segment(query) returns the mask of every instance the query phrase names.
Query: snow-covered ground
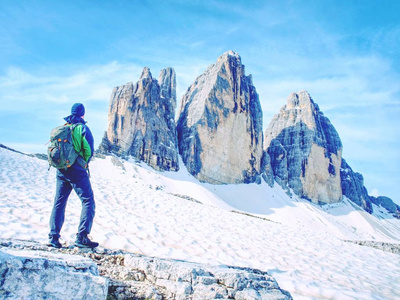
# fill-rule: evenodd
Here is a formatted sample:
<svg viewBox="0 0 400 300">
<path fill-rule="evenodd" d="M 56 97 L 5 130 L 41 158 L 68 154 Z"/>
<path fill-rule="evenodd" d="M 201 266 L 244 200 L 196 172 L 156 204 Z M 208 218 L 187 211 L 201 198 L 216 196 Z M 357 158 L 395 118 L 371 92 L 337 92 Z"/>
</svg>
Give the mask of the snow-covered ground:
<svg viewBox="0 0 400 300">
<path fill-rule="evenodd" d="M 400 221 L 393 218 L 381 208 L 374 207 L 377 214 L 371 216 L 347 200 L 337 204 L 320 206 L 289 196 L 277 185 L 271 189 L 267 184 L 233 185 L 218 186 L 200 183 L 188 174 L 182 163 L 180 172 L 157 172 L 145 165 L 108 157 L 95 159 L 91 164 L 91 179 L 96 201 L 96 215 L 91 236 L 105 247 L 165 258 L 171 258 L 213 264 L 223 264 L 256 268 L 270 272 L 282 288 L 289 291 L 295 299 L 400 299 L 400 255 L 348 242 L 344 240 L 370 240 L 400 244 Z M 47 172 L 48 162 L 0 148 L 0 238 L 15 238 L 47 242 L 48 221 L 52 207 L 55 188 L 55 168 Z M 74 240 L 80 213 L 80 201 L 73 192 L 68 203 L 65 223 L 61 234 L 64 241 L 71 244 Z"/>
</svg>

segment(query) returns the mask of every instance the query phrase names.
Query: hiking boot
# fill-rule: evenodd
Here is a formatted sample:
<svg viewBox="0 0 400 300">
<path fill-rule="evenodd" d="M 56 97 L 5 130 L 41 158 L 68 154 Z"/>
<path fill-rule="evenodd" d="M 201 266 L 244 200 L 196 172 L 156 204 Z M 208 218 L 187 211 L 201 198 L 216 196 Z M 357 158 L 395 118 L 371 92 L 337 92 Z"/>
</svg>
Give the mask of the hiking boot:
<svg viewBox="0 0 400 300">
<path fill-rule="evenodd" d="M 75 242 L 75 246 L 76 246 L 80 248 L 96 248 L 99 244 L 99 243 L 91 241 L 87 235 L 83 235 L 77 234 L 77 237 Z"/>
<path fill-rule="evenodd" d="M 49 237 L 49 242 L 47 243 L 47 247 L 48 246 L 56 248 L 62 248 L 62 244 L 59 242 L 59 238 L 54 236 L 50 236 L 52 237 Z"/>
</svg>

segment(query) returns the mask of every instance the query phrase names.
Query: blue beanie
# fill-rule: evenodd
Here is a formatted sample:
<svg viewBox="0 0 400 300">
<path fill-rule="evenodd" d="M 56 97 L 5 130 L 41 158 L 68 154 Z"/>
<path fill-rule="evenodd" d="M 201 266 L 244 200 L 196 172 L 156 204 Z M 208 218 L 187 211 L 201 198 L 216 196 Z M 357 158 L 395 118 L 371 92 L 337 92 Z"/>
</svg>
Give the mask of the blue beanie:
<svg viewBox="0 0 400 300">
<path fill-rule="evenodd" d="M 71 110 L 71 114 L 77 116 L 77 117 L 81 117 L 85 115 L 85 109 L 83 104 L 79 103 L 75 103 L 72 107 Z"/>
</svg>

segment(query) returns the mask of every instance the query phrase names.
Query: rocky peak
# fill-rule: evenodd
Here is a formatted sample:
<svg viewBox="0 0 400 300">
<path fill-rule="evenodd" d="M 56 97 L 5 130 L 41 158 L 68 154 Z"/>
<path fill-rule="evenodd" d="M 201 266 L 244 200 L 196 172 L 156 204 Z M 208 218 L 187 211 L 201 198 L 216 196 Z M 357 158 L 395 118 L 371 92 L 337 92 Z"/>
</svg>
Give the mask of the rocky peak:
<svg viewBox="0 0 400 300">
<path fill-rule="evenodd" d="M 140 79 L 144 79 L 149 78 L 147 79 L 152 79 L 152 75 L 149 68 L 148 67 L 144 67 L 144 68 L 141 75 Z"/>
<path fill-rule="evenodd" d="M 132 156 L 147 163 L 156 169 L 175 171 L 179 169 L 176 130 L 174 119 L 175 111 L 169 98 L 167 99 L 161 95 L 161 88 L 156 79 L 153 79 L 149 68 L 145 67 L 139 80 L 136 84 L 131 83 L 118 87 L 114 88 L 110 101 L 109 116 L 109 125 L 100 147 L 101 152 L 111 152 L 119 155 L 128 156 Z M 163 88 L 169 90 L 171 94 L 176 94 L 174 82 L 170 80 L 170 86 L 164 83 Z M 171 67 L 169 72 L 173 78 L 176 75 Z"/>
<path fill-rule="evenodd" d="M 229 50 L 225 52 L 216 60 L 218 61 L 222 60 L 226 60 L 227 57 L 233 57 L 237 60 L 241 61 L 241 58 L 239 54 L 234 51 L 230 50 Z"/>
<path fill-rule="evenodd" d="M 260 164 L 262 153 L 262 111 L 256 90 L 252 83 L 251 77 L 245 75 L 245 68 L 239 55 L 231 50 L 223 54 L 218 58 L 216 63 L 208 67 L 205 72 L 196 79 L 183 97 L 177 127 L 179 144 L 179 148 L 182 158 L 190 173 L 202 181 L 216 184 L 223 183 L 239 183 L 255 181 L 260 172 Z"/>
<path fill-rule="evenodd" d="M 230 50 L 221 55 L 217 60 L 216 64 L 214 65 L 220 66 L 224 65 L 229 69 L 233 69 L 231 68 L 237 69 L 238 72 L 239 70 L 239 76 L 241 76 L 245 74 L 245 68 L 243 64 L 241 62 L 241 58 L 239 54 L 231 50 Z"/>
<path fill-rule="evenodd" d="M 291 109 L 296 108 L 303 109 L 307 107 L 308 106 L 312 105 L 316 106 L 310 95 L 307 91 L 303 90 L 297 93 L 294 93 L 296 92 L 291 93 L 287 99 L 287 102 L 286 109 Z"/>
<path fill-rule="evenodd" d="M 275 115 L 266 130 L 264 147 L 270 156 L 271 165 L 276 181 L 283 186 L 291 189 L 298 195 L 314 202 L 330 203 L 340 201 L 342 196 L 340 181 L 340 173 L 342 146 L 340 139 L 335 129 L 306 91 L 289 94 L 286 105 L 280 110 L 279 114 Z"/>
</svg>

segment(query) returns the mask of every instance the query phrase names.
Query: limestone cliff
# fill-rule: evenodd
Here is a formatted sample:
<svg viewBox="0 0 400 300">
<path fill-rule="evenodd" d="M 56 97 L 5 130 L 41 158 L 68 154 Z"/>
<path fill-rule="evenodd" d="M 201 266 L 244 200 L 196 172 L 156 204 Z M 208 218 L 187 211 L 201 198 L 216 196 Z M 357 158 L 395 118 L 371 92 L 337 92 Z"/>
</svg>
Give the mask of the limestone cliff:
<svg viewBox="0 0 400 300">
<path fill-rule="evenodd" d="M 230 183 L 229 184 L 254 182 L 259 177 L 262 154 L 262 112 L 257 92 L 253 85 L 251 76 L 246 76 L 244 66 L 239 55 L 232 51 L 228 51 L 219 57 L 216 63 L 212 65 L 201 75 L 195 81 L 188 89 L 182 99 L 177 128 L 180 154 L 189 172 L 201 181 L 216 184 Z"/>
<path fill-rule="evenodd" d="M 287 103 L 271 121 L 265 133 L 265 147 L 270 157 L 270 163 L 276 180 L 281 186 L 292 189 L 294 193 L 315 203 L 328 203 L 337 202 L 342 199 L 342 193 L 340 175 L 340 169 L 342 157 L 342 144 L 337 132 L 328 119 L 323 114 L 307 92 L 301 91 L 297 93 L 293 93 L 287 98 Z"/>
<path fill-rule="evenodd" d="M 108 117 L 109 125 L 100 147 L 101 152 L 110 152 L 126 156 L 132 156 L 147 163 L 155 169 L 164 170 L 175 171 L 179 169 L 176 131 L 174 117 L 175 112 L 174 107 L 176 100 L 176 83 L 174 70 L 170 68 L 161 71 L 160 76 L 161 86 L 152 76 L 148 68 L 144 68 L 143 72 L 139 80 L 136 84 L 130 83 L 114 88 L 111 96 Z"/>
</svg>

